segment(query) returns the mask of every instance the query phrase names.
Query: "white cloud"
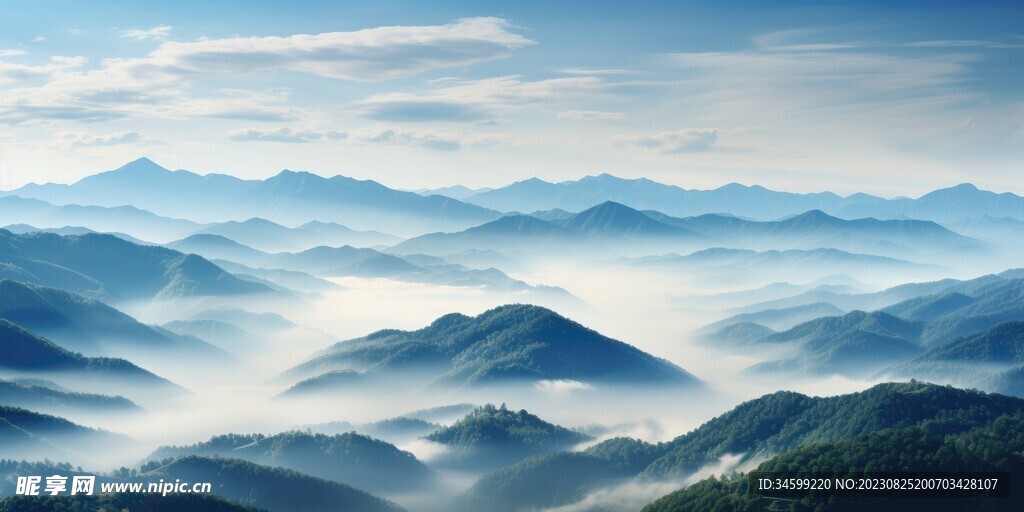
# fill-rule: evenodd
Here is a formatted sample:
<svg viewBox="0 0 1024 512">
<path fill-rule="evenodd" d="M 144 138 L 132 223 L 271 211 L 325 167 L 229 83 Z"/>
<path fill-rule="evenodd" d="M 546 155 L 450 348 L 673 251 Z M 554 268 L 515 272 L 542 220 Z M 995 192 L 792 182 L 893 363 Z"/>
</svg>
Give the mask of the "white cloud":
<svg viewBox="0 0 1024 512">
<path fill-rule="evenodd" d="M 7 57 L 23 55 L 28 53 L 22 50 L 10 49 L 0 50 L 0 57 Z"/>
<path fill-rule="evenodd" d="M 121 37 L 132 39 L 137 41 L 156 40 L 166 39 L 170 34 L 174 27 L 166 25 L 159 25 L 146 29 L 128 29 L 120 32 Z"/>
<path fill-rule="evenodd" d="M 41 36 L 37 36 L 32 39 L 31 42 L 36 43 L 44 42 L 46 41 L 46 37 L 39 35 Z"/>
<path fill-rule="evenodd" d="M 688 153 L 710 151 L 718 140 L 718 130 L 712 129 L 685 129 L 674 131 L 668 131 L 652 134 L 630 135 L 620 135 L 612 139 L 619 144 L 635 146 L 670 153 Z"/>
<path fill-rule="evenodd" d="M 28 80 L 51 76 L 55 73 L 69 70 L 80 67 L 87 62 L 86 57 L 80 57 L 52 56 L 49 63 L 38 65 L 31 65 L 17 64 L 0 61 L 0 83 L 5 82 Z M 0 53 L 0 57 L 20 55 L 18 53 L 12 53 L 4 54 Z M 4 50 L 8 52 L 18 52 L 18 50 Z"/>
<path fill-rule="evenodd" d="M 347 141 L 353 144 L 380 144 L 413 147 L 443 151 L 456 151 L 466 147 L 490 147 L 505 143 L 505 138 L 498 136 L 452 132 L 430 132 L 416 131 L 388 128 L 368 128 L 354 131 L 348 134 Z"/>
<path fill-rule="evenodd" d="M 542 380 L 535 382 L 533 388 L 542 393 L 552 395 L 565 395 L 573 392 L 594 390 L 593 387 L 583 382 L 566 379 L 560 379 L 556 380 Z"/>
<path fill-rule="evenodd" d="M 119 132 L 107 135 L 96 135 L 84 132 L 64 131 L 53 134 L 53 142 L 55 146 L 67 149 L 71 149 L 129 144 L 136 144 L 146 142 L 151 143 L 155 142 L 134 131 Z"/>
<path fill-rule="evenodd" d="M 632 73 L 628 70 L 620 69 L 604 69 L 582 68 L 565 68 L 558 71 L 563 74 L 576 75 L 598 76 L 605 75 L 619 75 Z"/>
<path fill-rule="evenodd" d="M 72 28 L 67 30 L 67 33 L 72 36 L 76 36 L 80 35 L 84 33 L 84 30 L 76 28 Z"/>
<path fill-rule="evenodd" d="M 523 81 L 517 76 L 505 76 L 465 82 L 455 85 L 439 88 L 424 94 L 388 93 L 371 96 L 357 103 L 356 107 L 363 117 L 387 121 L 442 121 L 475 122 L 492 120 L 505 112 L 525 106 L 559 102 L 590 92 L 601 90 L 607 85 L 601 78 L 588 76 L 549 79 L 534 81 Z"/>
<path fill-rule="evenodd" d="M 311 35 L 302 34 L 285 37 L 253 37 L 165 43 L 138 64 L 173 72 L 229 74 L 263 72 L 296 71 L 332 78 L 356 81 L 377 81 L 402 78 L 433 70 L 465 66 L 512 55 L 513 50 L 535 42 L 510 31 L 507 21 L 497 18 L 466 18 L 450 24 L 434 26 L 396 26 L 367 29 L 350 32 L 334 32 Z"/>
<path fill-rule="evenodd" d="M 294 130 L 286 127 L 273 130 L 245 129 L 232 131 L 227 134 L 230 139 L 237 141 L 262 141 L 292 143 L 308 143 L 322 138 L 323 134 L 318 132 L 306 130 Z"/>
<path fill-rule="evenodd" d="M 579 120 L 602 120 L 607 121 L 618 120 L 622 120 L 626 118 L 626 114 L 617 112 L 592 111 L 576 110 L 560 112 L 557 116 L 558 119 Z"/>
<path fill-rule="evenodd" d="M 464 66 L 510 56 L 514 50 L 534 42 L 510 31 L 510 25 L 500 18 L 466 18 L 447 25 L 423 26 L 396 26 L 308 35 L 211 39 L 188 42 L 164 42 L 146 57 L 105 59 L 100 68 L 78 72 L 51 72 L 49 82 L 39 86 L 8 89 L 0 98 L 0 121 L 15 123 L 33 120 L 62 119 L 94 121 L 127 117 L 159 116 L 163 117 L 204 116 L 246 119 L 283 120 L 293 117 L 282 105 L 272 103 L 256 109 L 252 97 L 245 101 L 194 97 L 193 81 L 215 76 L 235 76 L 248 73 L 303 72 L 331 78 L 358 81 L 375 81 L 406 77 L 433 70 Z M 18 68 L 7 74 L 16 79 Z M 239 104 L 237 109 L 226 103 Z"/>
</svg>

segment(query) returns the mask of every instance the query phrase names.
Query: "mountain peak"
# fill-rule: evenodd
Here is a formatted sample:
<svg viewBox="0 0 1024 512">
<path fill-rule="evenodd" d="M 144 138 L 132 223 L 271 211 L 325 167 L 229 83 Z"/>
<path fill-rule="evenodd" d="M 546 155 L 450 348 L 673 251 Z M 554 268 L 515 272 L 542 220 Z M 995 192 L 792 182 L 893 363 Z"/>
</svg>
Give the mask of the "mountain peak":
<svg viewBox="0 0 1024 512">
<path fill-rule="evenodd" d="M 114 172 L 146 173 L 165 172 L 169 172 L 169 169 L 163 167 L 146 157 L 141 157 L 122 166 L 114 170 Z"/>
</svg>

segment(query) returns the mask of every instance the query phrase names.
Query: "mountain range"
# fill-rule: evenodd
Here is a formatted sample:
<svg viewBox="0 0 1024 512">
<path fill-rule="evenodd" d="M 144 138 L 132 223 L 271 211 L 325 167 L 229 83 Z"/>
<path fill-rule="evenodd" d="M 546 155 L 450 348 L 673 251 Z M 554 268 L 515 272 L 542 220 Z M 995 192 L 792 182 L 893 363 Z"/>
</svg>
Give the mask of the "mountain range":
<svg viewBox="0 0 1024 512">
<path fill-rule="evenodd" d="M 60 288 L 93 297 L 105 297 L 118 300 L 271 293 L 271 289 L 261 284 L 244 281 L 224 271 L 204 258 L 161 247 L 137 245 L 111 235 L 95 234 L 64 236 L 47 233 L 33 233 L 18 235 L 0 229 L 0 276 L 29 283 Z"/>
<path fill-rule="evenodd" d="M 286 170 L 264 180 L 245 180 L 222 174 L 199 175 L 185 170 L 170 171 L 144 157 L 116 169 L 86 177 L 73 184 L 29 184 L 6 194 L 41 200 L 60 205 L 79 204 L 115 207 L 129 204 L 160 215 L 192 219 L 198 222 L 241 220 L 257 217 L 288 225 L 306 224 L 311 221 L 338 222 L 350 227 L 402 234 L 419 233 L 440 229 L 461 229 L 497 218 L 497 212 L 439 195 L 426 196 L 392 189 L 371 180 L 358 180 L 342 176 L 327 178 L 311 173 Z"/>
<path fill-rule="evenodd" d="M 95 299 L 89 299 L 60 289 L 0 279 L 0 318 L 9 320 L 52 340 L 65 348 L 88 355 L 118 355 L 125 356 L 154 355 L 219 359 L 223 362 L 227 353 L 197 338 L 180 336 L 166 330 L 141 324 L 133 318 Z"/>
<path fill-rule="evenodd" d="M 654 210 L 677 217 L 695 216 L 711 213 L 723 213 L 759 220 L 773 220 L 817 209 L 842 218 L 865 218 L 891 219 L 908 218 L 952 222 L 981 215 L 1013 218 L 1024 221 L 1024 198 L 1010 193 L 999 194 L 980 190 L 968 183 L 931 192 L 916 199 L 902 198 L 886 199 L 861 193 L 844 197 L 828 192 L 802 194 L 774 191 L 757 185 L 747 186 L 733 183 L 711 190 L 690 190 L 662 184 L 646 179 L 624 179 L 606 174 L 553 184 L 534 178 L 465 197 L 464 201 L 495 210 L 509 212 L 527 212 L 556 209 L 577 212 L 606 201 L 613 201 L 641 210 Z"/>
<path fill-rule="evenodd" d="M 403 281 L 455 286 L 483 286 L 494 289 L 517 291 L 538 291 L 569 296 L 564 290 L 551 287 L 535 287 L 516 279 L 495 268 L 476 269 L 450 263 L 440 258 L 414 254 L 396 255 L 369 248 L 319 246 L 296 253 L 286 252 L 271 254 L 257 250 L 220 235 L 198 234 L 172 243 L 167 246 L 185 252 L 201 255 L 217 261 L 229 261 L 224 266 L 241 273 L 251 274 L 284 285 L 289 285 L 306 290 L 324 290 L 329 288 L 310 282 L 313 278 L 309 274 L 325 277 L 348 277 L 390 278 Z M 297 275 L 281 275 L 280 271 L 307 273 L 308 277 Z M 239 262 L 243 267 L 230 264 Z"/>
</svg>

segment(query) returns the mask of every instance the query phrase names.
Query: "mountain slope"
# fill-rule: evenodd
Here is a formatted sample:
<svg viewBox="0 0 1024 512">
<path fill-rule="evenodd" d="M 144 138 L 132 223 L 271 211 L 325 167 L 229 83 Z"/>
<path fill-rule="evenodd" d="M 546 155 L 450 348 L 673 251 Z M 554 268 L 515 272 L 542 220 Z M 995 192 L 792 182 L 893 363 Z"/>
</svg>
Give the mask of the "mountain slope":
<svg viewBox="0 0 1024 512">
<path fill-rule="evenodd" d="M 0 317 L 33 331 L 71 350 L 82 352 L 88 355 L 124 355 L 160 352 L 182 356 L 188 354 L 196 357 L 223 358 L 227 355 L 215 347 L 197 339 L 180 337 L 164 330 L 139 323 L 133 318 L 96 300 L 82 297 L 59 289 L 5 280 L 0 280 Z"/>
<path fill-rule="evenodd" d="M 541 379 L 563 379 L 614 384 L 648 384 L 698 386 L 700 381 L 676 365 L 643 352 L 625 343 L 613 340 L 544 308 L 527 305 L 509 305 L 490 310 L 474 317 L 457 314 L 449 314 L 437 319 L 428 327 L 415 331 L 383 330 L 362 338 L 336 343 L 311 360 L 288 371 L 289 376 L 309 375 L 337 369 L 357 369 L 375 373 L 421 369 L 435 376 L 435 383 L 455 385 L 482 385 L 492 383 L 534 381 Z"/>
<path fill-rule="evenodd" d="M 43 413 L 54 414 L 82 413 L 103 414 L 120 414 L 142 412 L 141 408 L 133 402 L 121 396 L 111 396 L 96 394 L 71 392 L 38 385 L 0 380 L 0 404 L 22 408 L 29 408 Z"/>
<path fill-rule="evenodd" d="M 405 509 L 356 488 L 290 470 L 260 465 L 251 462 L 235 459 L 187 456 L 143 474 L 147 478 L 162 478 L 167 481 L 210 482 L 214 484 L 213 493 L 232 500 L 244 502 L 271 512 L 307 512 L 313 510 L 325 512 L 398 512 Z"/>
<path fill-rule="evenodd" d="M 352 432 L 328 436 L 301 432 L 285 432 L 273 436 L 232 434 L 212 437 L 209 441 L 187 446 L 173 446 L 161 447 L 148 457 L 151 461 L 171 457 L 176 458 L 188 455 L 215 456 L 243 459 L 264 465 L 281 467 L 375 492 L 405 492 L 421 489 L 432 480 L 432 472 L 410 453 L 403 451 L 388 443 Z"/>
<path fill-rule="evenodd" d="M 529 216 L 521 215 L 509 215 L 484 224 L 453 233 L 432 233 L 409 239 L 392 247 L 393 251 L 400 254 L 420 253 L 434 255 L 443 255 L 474 250 L 520 251 L 552 253 L 573 248 L 577 250 L 593 246 L 583 236 L 561 226 Z"/>
<path fill-rule="evenodd" d="M 607 201 L 567 218 L 551 221 L 575 232 L 592 236 L 635 237 L 661 237 L 702 238 L 696 232 L 682 227 L 678 227 L 658 221 L 639 211 L 615 202 Z"/>
<path fill-rule="evenodd" d="M 42 414 L 15 407 L 0 405 L 0 451 L 7 459 L 35 459 L 52 458 L 65 460 L 70 456 L 94 455 L 116 449 L 132 446 L 133 441 L 124 435 L 82 426 L 60 417 Z"/>
<path fill-rule="evenodd" d="M 438 463 L 466 469 L 496 468 L 517 462 L 527 457 L 541 453 L 567 449 L 577 444 L 590 440 L 590 436 L 548 423 L 524 410 L 510 411 L 503 405 L 499 408 L 489 404 L 475 410 L 454 424 L 427 435 L 425 439 L 448 446 L 451 451 L 447 452 Z"/>
<path fill-rule="evenodd" d="M 1024 418 L 1020 414 L 1001 416 L 986 424 L 967 431 L 945 436 L 917 426 L 866 433 L 853 438 L 811 445 L 788 451 L 759 465 L 754 473 L 765 474 L 800 471 L 805 468 L 814 468 L 821 474 L 831 474 L 841 478 L 863 476 L 866 470 L 908 473 L 929 472 L 952 474 L 968 472 L 1005 472 L 1011 474 L 1009 497 L 1001 498 L 898 497 L 878 498 L 805 498 L 799 502 L 815 502 L 815 509 L 829 512 L 871 510 L 890 512 L 904 511 L 911 503 L 914 509 L 944 512 L 972 510 L 1016 510 L 1024 506 L 1024 489 L 1016 481 L 1016 476 L 1024 472 L 1024 458 L 1021 454 L 1024 449 Z M 750 491 L 748 476 L 740 474 L 721 478 L 710 478 L 665 496 L 643 508 L 641 512 L 678 512 L 714 510 L 742 510 L 754 512 L 768 512 L 782 509 L 798 501 L 789 497 L 774 499 Z"/>
<path fill-rule="evenodd" d="M 68 276 L 77 276 L 81 281 L 97 284 L 96 288 L 90 291 L 96 295 L 105 295 L 119 299 L 166 298 L 189 296 L 220 296 L 271 292 L 266 286 L 240 280 L 199 256 L 185 254 L 162 247 L 136 245 L 110 235 L 90 234 L 78 236 L 64 236 L 42 233 L 18 235 L 0 229 L 0 263 L 25 270 L 32 283 L 65 288 Z M 41 262 L 60 274 L 50 275 L 36 271 Z"/>
<path fill-rule="evenodd" d="M 885 313 L 855 311 L 842 316 L 819 318 L 796 326 L 786 331 L 769 335 L 754 341 L 757 346 L 790 346 L 794 353 L 792 358 L 761 363 L 751 368 L 751 372 L 795 372 L 810 374 L 862 375 L 875 372 L 879 369 L 895 362 L 906 360 L 922 352 L 920 341 L 923 324 L 919 322 L 909 322 Z"/>
<path fill-rule="evenodd" d="M 904 428 L 918 426 L 937 434 L 949 434 L 967 431 L 985 424 L 1004 414 L 1016 414 L 1024 410 L 1024 400 L 998 395 L 913 382 L 880 384 L 862 392 L 831 397 L 815 398 L 789 392 L 778 392 L 742 404 L 696 429 L 667 443 L 667 452 L 644 470 L 644 474 L 653 477 L 665 477 L 690 473 L 725 454 L 743 454 L 744 461 L 781 453 L 788 450 L 813 443 L 834 441 L 889 428 Z"/>
</svg>

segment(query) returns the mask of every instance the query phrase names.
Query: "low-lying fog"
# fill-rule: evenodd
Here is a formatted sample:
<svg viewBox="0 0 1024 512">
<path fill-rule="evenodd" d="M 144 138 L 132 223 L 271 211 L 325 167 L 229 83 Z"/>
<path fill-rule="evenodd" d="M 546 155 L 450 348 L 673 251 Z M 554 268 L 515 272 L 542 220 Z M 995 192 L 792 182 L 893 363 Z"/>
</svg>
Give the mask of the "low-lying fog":
<svg viewBox="0 0 1024 512">
<path fill-rule="evenodd" d="M 602 269 L 562 265 L 541 268 L 515 278 L 566 288 L 581 301 L 553 302 L 523 293 L 496 293 L 479 288 L 415 284 L 382 279 L 340 278 L 332 280 L 345 288 L 300 306 L 265 302 L 244 303 L 184 302 L 120 305 L 143 322 L 158 324 L 186 317 L 201 309 L 228 306 L 259 312 L 276 312 L 302 327 L 262 335 L 268 339 L 240 357 L 238 363 L 214 370 L 197 361 L 191 364 L 170 363 L 150 369 L 188 388 L 192 393 L 155 406 L 145 403 L 151 414 L 96 425 L 127 434 L 142 442 L 137 457 L 158 445 L 192 443 L 223 433 L 276 432 L 327 421 L 370 422 L 397 416 L 413 410 L 454 403 L 506 403 L 513 408 L 524 408 L 547 420 L 568 427 L 592 428 L 600 424 L 600 438 L 624 435 L 654 442 L 669 440 L 688 431 L 742 401 L 784 388 L 817 395 L 844 393 L 870 386 L 874 383 L 835 377 L 812 381 L 763 382 L 742 377 L 741 370 L 761 360 L 755 357 L 721 354 L 692 342 L 691 331 L 730 314 L 705 297 L 743 289 L 698 287 L 702 276 L 623 268 Z M 499 389 L 449 391 L 397 385 L 377 392 L 359 390 L 325 399 L 285 400 L 273 398 L 294 382 L 274 380 L 280 373 L 336 341 L 360 337 L 386 327 L 413 331 L 452 311 L 472 316 L 499 305 L 516 302 L 532 302 L 549 308 L 603 334 L 674 362 L 710 385 L 711 393 L 648 393 L 607 389 L 601 386 L 568 381 L 546 381 L 514 391 Z M 858 277 L 859 292 L 875 291 L 901 282 L 897 276 L 878 274 Z M 429 460 L 431 447 L 419 442 L 404 447 Z M 750 290 L 775 281 L 769 275 L 750 285 Z M 110 463 L 118 465 L 138 462 L 127 457 Z M 807 275 L 807 284 L 823 276 Z"/>
</svg>

